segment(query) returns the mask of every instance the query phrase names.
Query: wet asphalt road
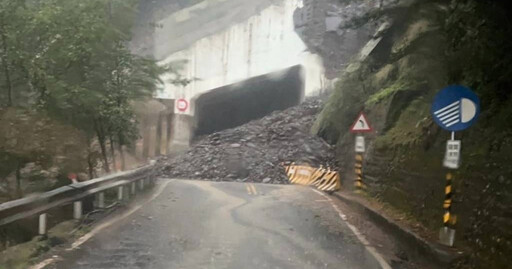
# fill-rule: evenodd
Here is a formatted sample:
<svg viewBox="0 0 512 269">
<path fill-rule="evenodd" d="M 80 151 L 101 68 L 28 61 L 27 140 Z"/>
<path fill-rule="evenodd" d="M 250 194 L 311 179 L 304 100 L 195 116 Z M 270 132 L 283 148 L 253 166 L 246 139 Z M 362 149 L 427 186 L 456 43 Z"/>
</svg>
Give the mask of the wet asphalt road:
<svg viewBox="0 0 512 269">
<path fill-rule="evenodd" d="M 211 182 L 170 180 L 160 195 L 131 215 L 105 229 L 78 248 L 63 255 L 61 261 L 46 268 L 139 268 L 172 269 L 213 268 L 217 269 L 268 268 L 277 269 L 306 268 L 367 269 L 380 268 L 378 264 L 343 221 L 326 198 L 307 187 L 236 183 L 217 183 Z"/>
</svg>

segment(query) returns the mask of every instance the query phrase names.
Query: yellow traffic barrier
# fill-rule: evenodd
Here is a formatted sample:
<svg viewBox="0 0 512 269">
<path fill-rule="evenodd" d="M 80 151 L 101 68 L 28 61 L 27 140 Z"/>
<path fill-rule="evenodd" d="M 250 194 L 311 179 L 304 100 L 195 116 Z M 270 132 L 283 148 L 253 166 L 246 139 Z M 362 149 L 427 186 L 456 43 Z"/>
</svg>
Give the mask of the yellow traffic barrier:
<svg viewBox="0 0 512 269">
<path fill-rule="evenodd" d="M 325 169 L 322 167 L 318 168 L 314 168 L 309 166 L 301 165 L 295 165 L 295 163 L 291 163 L 290 165 L 284 165 L 287 176 L 289 179 L 290 183 L 295 184 L 302 185 L 313 186 L 320 190 L 330 192 L 339 190 L 341 187 L 341 181 L 338 172 L 330 170 L 330 168 Z"/>
</svg>

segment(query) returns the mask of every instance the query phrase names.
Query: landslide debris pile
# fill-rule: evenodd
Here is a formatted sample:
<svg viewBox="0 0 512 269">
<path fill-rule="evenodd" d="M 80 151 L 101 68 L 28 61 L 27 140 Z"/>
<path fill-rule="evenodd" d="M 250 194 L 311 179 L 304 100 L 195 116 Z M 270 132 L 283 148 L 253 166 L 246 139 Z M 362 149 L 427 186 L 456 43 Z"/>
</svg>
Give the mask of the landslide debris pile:
<svg viewBox="0 0 512 269">
<path fill-rule="evenodd" d="M 199 179 L 219 181 L 260 182 L 278 184 L 286 184 L 288 181 L 281 163 L 293 162 L 335 168 L 335 157 L 333 148 L 320 138 L 311 134 L 310 130 L 313 123 L 322 106 L 322 102 L 318 100 L 308 100 L 300 105 L 283 111 L 275 112 L 261 119 L 253 121 L 239 127 L 222 131 L 206 136 L 193 145 L 189 152 L 173 157 L 164 156 L 160 160 L 160 176 L 176 178 Z"/>
</svg>

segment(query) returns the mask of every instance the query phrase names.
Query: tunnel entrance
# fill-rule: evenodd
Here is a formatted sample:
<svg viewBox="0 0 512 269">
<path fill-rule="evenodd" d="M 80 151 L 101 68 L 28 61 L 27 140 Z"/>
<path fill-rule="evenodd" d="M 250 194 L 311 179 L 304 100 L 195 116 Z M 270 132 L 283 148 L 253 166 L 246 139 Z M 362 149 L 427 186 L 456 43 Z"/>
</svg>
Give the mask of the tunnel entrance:
<svg viewBox="0 0 512 269">
<path fill-rule="evenodd" d="M 274 111 L 285 109 L 299 104 L 304 96 L 304 89 L 303 70 L 302 66 L 298 65 L 285 70 L 264 75 L 252 78 L 236 84 L 229 85 L 214 89 L 204 94 L 197 99 L 196 104 L 197 127 L 194 135 L 204 135 L 213 133 L 222 130 L 239 126 L 252 120 L 264 117 Z"/>
</svg>

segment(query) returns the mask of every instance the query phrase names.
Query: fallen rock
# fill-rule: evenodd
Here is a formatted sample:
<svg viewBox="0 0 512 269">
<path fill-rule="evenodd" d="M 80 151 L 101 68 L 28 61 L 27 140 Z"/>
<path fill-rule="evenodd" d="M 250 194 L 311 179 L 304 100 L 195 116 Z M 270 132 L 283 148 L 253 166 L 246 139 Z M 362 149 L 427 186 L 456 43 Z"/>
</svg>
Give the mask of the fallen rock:
<svg viewBox="0 0 512 269">
<path fill-rule="evenodd" d="M 320 100 L 309 100 L 298 106 L 282 111 L 275 112 L 265 117 L 235 128 L 218 132 L 198 139 L 186 153 L 173 157 L 164 156 L 158 160 L 160 176 L 172 178 L 183 178 L 222 181 L 257 182 L 280 184 L 287 184 L 288 182 L 282 163 L 306 163 L 312 166 L 336 167 L 335 157 L 333 148 L 320 138 L 311 134 L 310 129 L 323 104 Z"/>
</svg>

